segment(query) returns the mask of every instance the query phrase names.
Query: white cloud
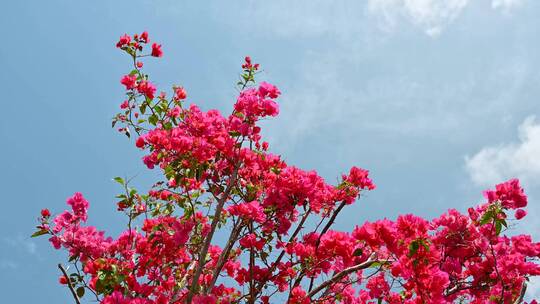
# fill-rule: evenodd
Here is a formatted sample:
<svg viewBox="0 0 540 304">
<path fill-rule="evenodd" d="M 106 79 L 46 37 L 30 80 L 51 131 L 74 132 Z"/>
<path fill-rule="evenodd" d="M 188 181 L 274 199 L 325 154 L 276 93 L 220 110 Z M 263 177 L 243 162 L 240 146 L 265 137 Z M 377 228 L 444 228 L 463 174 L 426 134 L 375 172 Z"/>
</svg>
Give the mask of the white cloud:
<svg viewBox="0 0 540 304">
<path fill-rule="evenodd" d="M 407 21 L 420 28 L 429 36 L 434 37 L 440 35 L 444 28 L 450 24 L 461 15 L 465 8 L 472 4 L 472 1 L 466 0 L 369 0 L 367 6 L 367 11 L 371 14 L 380 18 L 382 22 L 380 24 L 384 30 L 393 30 L 399 26 L 401 21 Z M 497 10 L 507 13 L 514 9 L 519 7 L 524 4 L 525 0 L 491 0 L 491 8 Z"/>
<path fill-rule="evenodd" d="M 495 184 L 511 178 L 517 177 L 521 180 L 529 197 L 529 202 L 535 202 L 538 195 L 538 189 L 532 186 L 538 185 L 540 180 L 540 122 L 535 121 L 535 116 L 528 116 L 518 128 L 518 141 L 510 143 L 505 143 L 494 146 L 484 147 L 477 153 L 471 157 L 466 156 L 466 168 L 473 182 L 478 185 L 491 187 Z M 528 209 L 529 214 L 524 222 L 520 224 L 515 232 L 531 234 L 535 240 L 540 236 L 537 229 L 540 225 L 540 207 L 536 204 L 529 204 Z M 538 298 L 540 295 L 540 278 L 536 277 L 532 277 L 528 285 L 526 298 Z"/>
<path fill-rule="evenodd" d="M 519 178 L 530 185 L 540 181 L 540 123 L 536 123 L 534 115 L 525 119 L 523 123 L 519 126 L 519 142 L 502 144 L 495 146 L 485 147 L 471 157 L 466 156 L 466 167 L 473 182 L 479 185 L 491 185 L 513 177 Z"/>
<path fill-rule="evenodd" d="M 508 12 L 513 9 L 521 6 L 524 2 L 524 0 L 492 0 L 492 1 L 491 5 L 493 9 L 498 9 L 503 11 Z"/>
<path fill-rule="evenodd" d="M 402 29 L 409 24 L 432 37 L 437 37 L 450 25 L 463 14 L 466 9 L 493 10 L 507 12 L 523 5 L 527 0 L 493 0 L 480 2 L 468 0 L 379 0 L 357 1 L 349 0 L 339 1 L 317 0 L 299 0 L 295 1 L 279 0 L 267 2 L 263 5 L 258 1 L 252 0 L 234 4 L 229 3 L 225 6 L 217 5 L 211 8 L 217 19 L 232 23 L 243 31 L 251 29 L 285 38 L 315 37 L 328 35 L 349 43 L 371 33 L 382 36 L 380 32 L 392 33 Z M 180 14 L 184 6 L 175 6 L 171 8 L 160 8 L 164 14 Z"/>
<path fill-rule="evenodd" d="M 539 297 L 540 295 L 540 278 L 536 276 L 530 278 L 530 282 L 528 284 L 527 289 L 526 298 L 535 299 Z"/>
<path fill-rule="evenodd" d="M 368 5 L 368 12 L 380 16 L 384 21 L 383 25 L 390 29 L 396 27 L 400 19 L 404 19 L 421 28 L 430 36 L 438 36 L 441 32 L 443 28 L 457 18 L 468 4 L 468 0 L 448 0 L 444 1 L 436 0 L 369 0 Z"/>
</svg>

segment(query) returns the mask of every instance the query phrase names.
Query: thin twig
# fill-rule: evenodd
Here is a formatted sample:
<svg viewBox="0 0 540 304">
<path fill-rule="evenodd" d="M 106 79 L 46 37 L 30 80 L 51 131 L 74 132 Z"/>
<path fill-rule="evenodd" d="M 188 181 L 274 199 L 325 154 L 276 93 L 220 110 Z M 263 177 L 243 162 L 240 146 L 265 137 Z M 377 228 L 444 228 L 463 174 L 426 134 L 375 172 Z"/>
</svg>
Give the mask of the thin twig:
<svg viewBox="0 0 540 304">
<path fill-rule="evenodd" d="M 354 272 L 359 270 L 368 268 L 376 262 L 379 262 L 375 259 L 373 259 L 375 255 L 373 253 L 372 256 L 366 261 L 360 264 L 347 268 L 333 276 L 332 278 L 324 282 L 317 287 L 312 290 L 307 296 L 307 298 L 311 298 L 319 292 L 330 285 L 334 283 L 338 282 L 344 277 Z"/>
<path fill-rule="evenodd" d="M 289 239 L 287 243 L 291 243 L 296 237 L 300 232 L 307 218 L 310 214 L 312 209 L 308 209 L 304 214 L 300 222 L 293 233 Z M 279 255 L 275 262 L 272 263 L 272 265 L 268 271 L 269 274 L 271 275 L 278 266 L 284 256 L 286 252 L 286 249 L 283 249 Z M 265 284 L 264 282 L 260 282 L 259 285 L 256 290 L 257 293 L 261 292 Z"/>
<path fill-rule="evenodd" d="M 81 304 L 80 300 L 73 286 L 72 285 L 68 275 L 67 272 L 62 265 L 63 264 L 58 264 L 58 267 L 62 272 L 67 281 L 67 284 L 72 294 L 74 299 L 77 304 Z"/>
</svg>

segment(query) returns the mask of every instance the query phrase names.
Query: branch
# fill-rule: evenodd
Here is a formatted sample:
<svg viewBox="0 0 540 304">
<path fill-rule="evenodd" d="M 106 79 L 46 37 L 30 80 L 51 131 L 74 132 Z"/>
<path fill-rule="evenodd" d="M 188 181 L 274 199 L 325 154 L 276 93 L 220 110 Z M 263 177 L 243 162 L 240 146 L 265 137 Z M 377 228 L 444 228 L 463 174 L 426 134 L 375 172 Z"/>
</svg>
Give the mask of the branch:
<svg viewBox="0 0 540 304">
<path fill-rule="evenodd" d="M 334 210 L 334 212 L 329 220 L 321 232 L 317 241 L 317 247 L 320 242 L 322 237 L 329 229 L 333 224 L 341 210 L 343 209 L 346 204 L 345 202 L 341 202 L 339 206 Z"/>
<path fill-rule="evenodd" d="M 290 242 L 294 240 L 301 230 L 307 218 L 311 212 L 311 209 L 308 209 L 304 214 L 300 222 L 293 233 L 289 239 L 287 243 L 292 243 Z M 271 276 L 272 274 L 278 266 L 278 265 L 284 256 L 286 252 L 284 248 L 280 253 L 278 257 L 275 262 L 272 263 L 272 265 L 268 271 L 268 272 Z M 265 285 L 264 282 L 260 282 L 258 288 L 257 286 L 256 292 L 259 293 Z"/>
<path fill-rule="evenodd" d="M 250 296 L 248 300 L 248 304 L 255 304 L 255 290 L 254 273 L 253 274 L 254 269 L 255 259 L 254 250 L 252 246 L 250 249 L 250 256 L 249 267 L 250 265 L 249 274 L 249 282 Z M 253 223 L 251 222 L 249 226 L 250 233 L 253 233 Z"/>
<path fill-rule="evenodd" d="M 217 263 L 212 275 L 212 279 L 206 290 L 206 293 L 209 293 L 215 284 L 224 265 L 226 261 L 233 246 L 237 239 L 242 227 L 240 222 L 234 226 L 229 237 L 227 244 L 220 255 Z"/>
<path fill-rule="evenodd" d="M 373 258 L 375 254 L 372 254 L 368 260 L 362 263 L 345 269 L 335 275 L 330 279 L 324 282 L 315 288 L 309 293 L 307 297 L 311 298 L 319 292 L 330 285 L 340 281 L 342 278 L 350 274 L 359 270 L 368 268 L 373 264 L 378 261 L 374 259 L 371 258 Z"/>
<path fill-rule="evenodd" d="M 322 230 L 316 242 L 315 249 L 315 254 L 317 254 L 320 243 L 323 236 L 329 229 L 332 226 L 341 210 L 345 207 L 346 203 L 342 201 L 339 206 L 335 209 L 331 217 Z M 305 275 L 304 269 L 294 283 L 294 286 L 297 286 L 301 281 Z M 311 292 L 313 285 L 314 281 L 314 277 L 312 277 L 310 281 L 308 292 Z M 318 225 L 317 228 L 318 230 Z"/>
<path fill-rule="evenodd" d="M 71 292 L 74 299 L 77 304 L 81 304 L 80 300 L 73 286 L 72 285 L 68 275 L 62 264 L 58 264 L 58 268 L 60 269 L 67 281 L 67 284 Z"/>
<path fill-rule="evenodd" d="M 191 304 L 193 296 L 195 292 L 198 287 L 198 281 L 204 267 L 207 253 L 215 231 L 219 222 L 224 205 L 233 187 L 236 182 L 238 172 L 238 168 L 236 168 L 231 178 L 227 187 L 218 203 L 215 211 L 213 220 L 211 224 L 211 229 L 206 238 L 200 253 L 199 256 L 200 260 L 198 266 L 194 275 L 192 279 L 192 286 L 191 286 L 188 294 L 186 303 Z"/>
<path fill-rule="evenodd" d="M 527 285 L 526 282 L 524 282 L 519 296 L 514 303 L 514 304 L 518 304 L 522 303 L 523 300 L 527 289 Z"/>
</svg>

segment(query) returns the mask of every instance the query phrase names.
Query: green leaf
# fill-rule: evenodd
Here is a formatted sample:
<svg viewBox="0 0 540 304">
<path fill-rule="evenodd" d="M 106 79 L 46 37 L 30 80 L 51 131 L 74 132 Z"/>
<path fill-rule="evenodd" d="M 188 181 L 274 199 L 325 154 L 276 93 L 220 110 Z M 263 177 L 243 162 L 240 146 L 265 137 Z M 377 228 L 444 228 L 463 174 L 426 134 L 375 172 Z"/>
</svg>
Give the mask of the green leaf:
<svg viewBox="0 0 540 304">
<path fill-rule="evenodd" d="M 162 105 L 158 104 L 154 106 L 154 110 L 156 113 L 161 115 L 164 111 L 161 106 Z"/>
<path fill-rule="evenodd" d="M 35 237 L 43 235 L 48 234 L 48 231 L 46 230 L 40 230 L 38 231 L 37 231 L 31 235 L 31 237 Z"/>
<path fill-rule="evenodd" d="M 502 229 L 502 223 L 499 221 L 498 221 L 495 223 L 496 233 L 498 235 L 501 233 Z"/>
<path fill-rule="evenodd" d="M 483 225 L 489 223 L 493 217 L 493 213 L 494 212 L 490 211 L 492 210 L 485 212 L 480 221 L 480 225 Z"/>
<path fill-rule="evenodd" d="M 156 115 L 152 115 L 148 118 L 148 122 L 153 125 L 156 125 L 158 121 L 158 117 Z"/>
<path fill-rule="evenodd" d="M 421 244 L 424 248 L 426 252 L 429 252 L 429 246 L 425 240 L 421 240 Z"/>
<path fill-rule="evenodd" d="M 95 291 L 99 293 L 101 293 L 103 291 L 104 287 L 101 279 L 99 280 L 97 280 L 95 286 Z"/>
<path fill-rule="evenodd" d="M 230 131 L 229 134 L 234 137 L 240 136 L 241 134 L 240 132 L 234 131 Z"/>
<path fill-rule="evenodd" d="M 102 273 L 98 272 L 98 280 L 102 281 L 106 279 L 106 273 L 100 272 Z"/>
<path fill-rule="evenodd" d="M 419 247 L 419 241 L 417 240 L 413 241 L 412 241 L 409 246 L 409 256 L 413 256 L 418 251 Z"/>
<path fill-rule="evenodd" d="M 269 169 L 273 172 L 273 173 L 277 175 L 281 173 L 280 172 L 281 170 L 279 168 L 273 167 Z"/>
<path fill-rule="evenodd" d="M 363 250 L 360 248 L 358 248 L 353 252 L 353 256 L 361 256 L 363 254 Z"/>
<path fill-rule="evenodd" d="M 80 298 L 84 296 L 85 290 L 85 288 L 81 286 L 82 287 L 77 288 L 76 292 L 78 297 Z"/>
<path fill-rule="evenodd" d="M 122 185 L 126 184 L 125 183 L 124 179 L 120 177 L 114 177 L 114 179 L 112 179 Z"/>
</svg>

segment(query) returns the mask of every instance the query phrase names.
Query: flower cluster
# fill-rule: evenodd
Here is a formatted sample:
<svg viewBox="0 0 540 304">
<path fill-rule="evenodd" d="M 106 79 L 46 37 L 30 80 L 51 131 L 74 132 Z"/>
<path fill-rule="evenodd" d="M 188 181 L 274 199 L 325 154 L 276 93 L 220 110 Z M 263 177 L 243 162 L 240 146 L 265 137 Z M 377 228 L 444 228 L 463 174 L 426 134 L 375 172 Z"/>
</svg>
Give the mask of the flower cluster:
<svg viewBox="0 0 540 304">
<path fill-rule="evenodd" d="M 47 235 L 54 248 L 67 250 L 75 271 L 60 278 L 60 283 L 69 286 L 77 299 L 91 291 L 95 301 L 106 304 L 155 304 L 178 303 L 198 304 L 261 303 L 344 303 L 349 304 L 386 303 L 522 303 L 528 278 L 540 275 L 540 243 L 535 243 L 529 235 L 506 236 L 510 210 L 518 221 L 526 215 L 527 198 L 518 180 L 511 180 L 485 192 L 486 202 L 463 213 L 453 209 L 432 220 L 408 214 L 393 220 L 385 219 L 356 226 L 351 233 L 331 229 L 341 212 L 366 192 L 376 188 L 367 170 L 353 167 L 334 185 L 328 183 L 315 171 L 306 171 L 288 164 L 279 156 L 269 152 L 269 143 L 262 141 L 260 119 L 278 116 L 280 89 L 268 83 L 254 81 L 260 66 L 246 56 L 238 86 L 240 91 L 229 116 L 215 110 L 205 111 L 187 100 L 187 91 L 181 86 L 172 86 L 172 94 L 159 93 L 143 70 L 140 59 L 146 56 L 162 57 L 161 44 L 153 43 L 149 54 L 142 53 L 150 40 L 147 32 L 131 36 L 123 35 L 116 46 L 132 57 L 134 69 L 119 80 L 126 90 L 126 98 L 120 105 L 122 112 L 114 117 L 113 124 L 122 124 L 119 130 L 129 136 L 136 133 L 135 146 L 145 152 L 142 162 L 150 169 L 157 169 L 163 176 L 145 193 L 140 193 L 121 177 L 114 178 L 122 187 L 123 193 L 118 195 L 117 209 L 128 217 L 127 228 L 116 238 L 106 237 L 104 232 L 86 224 L 89 204 L 79 192 L 66 200 L 71 209 L 55 216 L 47 209 L 42 209 L 35 235 Z"/>
</svg>

